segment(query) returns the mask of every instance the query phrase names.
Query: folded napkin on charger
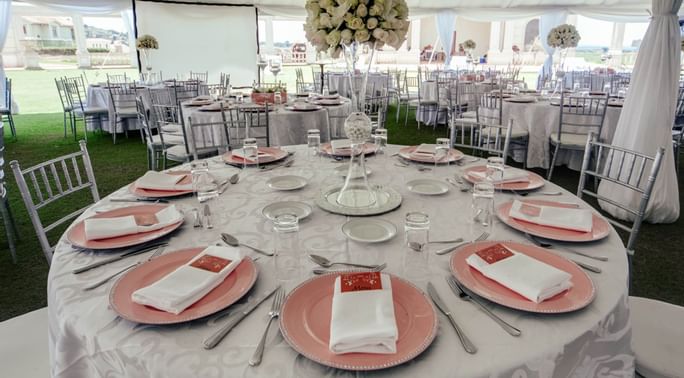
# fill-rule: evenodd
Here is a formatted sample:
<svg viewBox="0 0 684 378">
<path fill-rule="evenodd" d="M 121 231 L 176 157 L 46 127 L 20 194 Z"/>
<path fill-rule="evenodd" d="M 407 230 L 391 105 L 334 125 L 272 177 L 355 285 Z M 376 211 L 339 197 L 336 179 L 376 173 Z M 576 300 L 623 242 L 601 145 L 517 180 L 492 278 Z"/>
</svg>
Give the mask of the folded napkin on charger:
<svg viewBox="0 0 684 378">
<path fill-rule="evenodd" d="M 347 149 L 351 149 L 351 140 L 349 139 L 340 139 L 338 140 L 332 140 L 331 143 L 331 147 L 333 151 Z"/>
<path fill-rule="evenodd" d="M 572 287 L 571 274 L 521 253 L 512 250 L 501 244 L 496 244 L 469 256 L 466 261 L 470 266 L 489 278 L 530 300 L 536 303 L 542 302 Z"/>
<path fill-rule="evenodd" d="M 591 210 L 587 209 L 566 208 L 540 205 L 514 200 L 509 213 L 510 217 L 520 220 L 541 225 L 583 232 L 591 232 L 593 225 L 593 218 Z"/>
<path fill-rule="evenodd" d="M 169 191 L 181 191 L 192 190 L 192 184 L 180 184 L 178 183 L 188 176 L 185 174 L 171 174 L 153 171 L 148 171 L 141 177 L 135 181 L 135 186 L 138 188 L 150 190 Z"/>
<path fill-rule="evenodd" d="M 530 182 L 529 175 L 527 171 L 511 167 L 505 167 L 502 180 L 496 180 L 492 183 L 497 184 L 501 184 L 523 182 Z M 476 179 L 481 180 L 486 179 L 487 175 L 486 169 L 483 171 L 469 171 L 467 174 Z"/>
<path fill-rule="evenodd" d="M 230 151 L 232 152 L 232 156 L 236 158 L 241 160 L 245 160 L 249 163 L 255 163 L 254 159 L 249 159 L 245 158 L 244 151 L 244 149 L 240 148 L 241 149 L 237 149 Z M 273 155 L 260 149 L 258 149 L 257 152 L 257 159 L 261 159 L 263 158 L 272 156 Z"/>
<path fill-rule="evenodd" d="M 436 149 L 437 145 L 435 144 L 420 144 L 412 153 L 412 154 L 425 155 L 433 155 L 436 153 Z"/>
<path fill-rule="evenodd" d="M 139 289 L 132 293 L 131 299 L 138 304 L 150 306 L 177 315 L 202 298 L 223 282 L 228 275 L 239 265 L 243 257 L 239 249 L 232 247 L 209 246 L 187 263 L 150 285 Z"/>
<path fill-rule="evenodd" d="M 337 277 L 334 284 L 329 348 L 332 353 L 339 354 L 356 352 L 363 353 L 389 354 L 396 353 L 396 344 L 398 333 L 395 317 L 390 276 L 379 272 L 346 273 Z"/>
<path fill-rule="evenodd" d="M 154 231 L 176 223 L 183 220 L 183 215 L 176 209 L 175 205 L 169 205 L 159 211 L 150 219 L 144 219 L 145 225 L 139 225 L 134 215 L 110 218 L 89 218 L 84 221 L 85 235 L 87 240 L 95 240 L 135 234 L 140 233 Z M 148 216 L 143 217 L 148 218 Z"/>
</svg>

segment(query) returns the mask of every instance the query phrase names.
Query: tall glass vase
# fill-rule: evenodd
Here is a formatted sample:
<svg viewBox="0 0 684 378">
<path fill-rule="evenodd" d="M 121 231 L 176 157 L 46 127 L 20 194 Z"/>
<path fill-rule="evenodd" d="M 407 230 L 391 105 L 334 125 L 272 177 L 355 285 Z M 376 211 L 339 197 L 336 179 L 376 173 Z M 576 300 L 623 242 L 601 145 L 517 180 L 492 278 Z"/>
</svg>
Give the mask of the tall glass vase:
<svg viewBox="0 0 684 378">
<path fill-rule="evenodd" d="M 151 53 L 151 49 L 145 48 L 140 50 L 143 64 L 146 72 L 142 75 L 144 75 L 145 83 L 149 85 L 153 84 L 151 74 L 152 70 Z"/>
<path fill-rule="evenodd" d="M 352 112 L 345 121 L 344 127 L 345 133 L 351 144 L 351 153 L 348 172 L 344 184 L 337 197 L 337 202 L 340 206 L 359 208 L 371 207 L 377 204 L 377 195 L 369 184 L 365 167 L 365 144 L 370 138 L 372 130 L 371 120 L 365 113 L 366 90 L 368 75 L 374 56 L 375 46 L 372 47 L 366 69 L 361 72 L 358 81 L 356 68 L 360 44 L 355 42 L 344 46 L 344 54 L 347 67 L 347 75 L 352 104 Z"/>
</svg>

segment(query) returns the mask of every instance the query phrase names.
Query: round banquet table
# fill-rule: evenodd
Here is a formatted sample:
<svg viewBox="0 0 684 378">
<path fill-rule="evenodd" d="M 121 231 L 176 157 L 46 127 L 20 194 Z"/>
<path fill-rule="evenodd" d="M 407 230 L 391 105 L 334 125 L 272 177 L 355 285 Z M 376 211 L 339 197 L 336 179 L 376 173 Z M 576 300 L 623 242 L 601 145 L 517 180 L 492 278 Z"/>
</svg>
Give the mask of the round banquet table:
<svg viewBox="0 0 684 378">
<path fill-rule="evenodd" d="M 86 101 L 87 107 L 92 107 L 108 109 L 108 119 L 100 120 L 99 125 L 94 122 L 88 122 L 88 130 L 92 131 L 99 128 L 109 133 L 112 133 L 114 124 L 117 128 L 115 132 L 120 133 L 124 131 L 122 124 L 116 124 L 115 119 L 115 111 L 111 96 L 107 87 L 107 83 L 100 83 L 102 84 L 89 85 L 87 91 L 87 99 Z M 140 90 L 136 92 L 138 96 L 142 96 L 143 101 L 146 107 L 150 109 L 151 101 L 148 90 Z M 123 122 L 126 122 L 126 130 L 138 130 L 140 127 L 136 118 L 128 118 Z M 162 88 L 164 85 L 160 85 L 150 86 L 140 85 L 141 88 Z"/>
<path fill-rule="evenodd" d="M 352 93 L 349 87 L 350 86 L 348 74 L 344 73 L 339 73 L 330 72 L 326 73 L 328 86 L 330 93 L 336 92 L 344 97 L 351 98 Z M 391 86 L 390 79 L 386 73 L 378 73 L 372 72 L 368 74 L 367 88 L 373 88 L 378 91 L 386 87 Z M 361 85 L 363 77 L 360 73 L 353 76 L 353 80 L 355 80 L 355 87 L 358 89 Z"/>
<path fill-rule="evenodd" d="M 282 146 L 302 144 L 307 143 L 307 129 L 318 129 L 321 133 L 321 140 L 325 142 L 330 140 L 331 136 L 335 137 L 342 133 L 345 118 L 351 111 L 351 103 L 349 99 L 343 98 L 344 104 L 332 106 L 322 106 L 322 109 L 311 111 L 295 111 L 286 109 L 283 104 L 269 111 L 270 146 Z M 192 118 L 194 122 L 204 123 L 211 122 L 222 122 L 222 117 L 220 111 L 203 111 L 197 106 L 182 105 L 186 131 L 186 135 L 190 135 L 190 124 L 188 119 Z M 329 119 L 328 114 L 333 117 Z M 192 142 L 189 147 L 193 147 Z"/>
<path fill-rule="evenodd" d="M 430 276 L 413 282 L 424 290 L 428 278 L 432 281 L 465 332 L 480 350 L 474 356 L 465 352 L 446 317 L 438 313 L 440 324 L 437 336 L 429 348 L 412 361 L 386 370 L 354 373 L 321 366 L 296 353 L 273 327 L 267 340 L 263 362 L 257 368 L 247 365 L 266 324 L 270 301 L 261 305 L 241 322 L 214 350 L 203 350 L 202 341 L 226 321 L 226 312 L 174 326 L 156 326 L 132 323 L 117 316 L 108 303 L 111 282 L 91 291 L 83 291 L 81 287 L 146 256 L 131 258 L 77 275 L 71 273 L 74 268 L 103 259 L 106 253 L 76 251 L 63 236 L 57 244 L 48 279 L 48 310 L 52 376 L 73 378 L 84 377 L 354 377 L 361 376 L 394 377 L 549 377 L 632 376 L 634 369 L 634 357 L 630 347 L 631 332 L 627 299 L 628 266 L 624 247 L 616 232 L 611 230 L 610 235 L 601 241 L 586 245 L 574 245 L 576 249 L 608 256 L 608 262 L 586 261 L 602 267 L 603 274 L 590 274 L 598 294 L 589 306 L 573 313 L 550 315 L 526 313 L 487 303 L 493 311 L 522 330 L 521 337 L 511 337 L 477 308 L 451 294 L 443 277 L 448 274 L 449 256 L 430 255 Z M 307 160 L 305 146 L 290 146 L 288 150 L 297 152 L 294 167 L 266 171 L 242 171 L 240 183 L 232 186 L 212 204 L 214 229 L 193 229 L 190 219 L 169 237 L 166 252 L 211 244 L 218 241 L 220 231 L 237 235 L 241 241 L 266 249 L 272 248 L 271 224 L 260 214 L 263 207 L 278 200 L 300 200 L 313 206 L 312 214 L 300 222 L 300 238 L 302 245 L 302 281 L 312 276 L 313 264 L 303 255 L 311 253 L 363 263 L 388 262 L 387 272 L 403 276 L 402 257 L 405 251 L 401 234 L 405 212 L 419 210 L 430 214 L 432 239 L 467 237 L 464 214 L 470 203 L 470 195 L 453 189 L 443 196 L 429 197 L 413 194 L 406 189 L 405 182 L 414 178 L 457 174 L 463 167 L 440 167 L 432 172 L 419 172 L 414 165 L 407 168 L 396 167 L 388 155 L 368 158 L 371 184 L 390 185 L 403 195 L 403 203 L 398 210 L 378 216 L 395 224 L 400 232 L 392 240 L 377 244 L 362 244 L 346 239 L 340 228 L 349 218 L 328 213 L 312 205 L 322 184 L 342 183 L 333 173 L 338 164 L 327 158 Z M 309 184 L 298 192 L 276 192 L 266 186 L 266 179 L 283 174 L 299 174 L 309 179 Z M 262 256 L 257 262 L 259 277 L 249 296 L 259 295 L 275 285 L 273 258 Z M 497 221 L 490 239 L 524 241 L 524 235 Z M 122 188 L 89 209 L 80 219 L 93 215 L 94 209 L 132 205 L 123 203 L 110 203 L 109 199 L 126 195 L 126 188 Z M 210 159 L 210 170 L 219 178 L 231 176 L 237 169 Z M 190 196 L 171 200 L 184 211 L 196 206 L 196 200 Z M 560 200 L 578 200 L 565 190 Z M 497 194 L 497 201 L 510 200 L 511 194 Z M 561 190 L 556 185 L 547 183 L 550 190 Z M 388 146 L 388 153 L 398 150 L 398 146 Z M 228 313 L 238 310 L 229 306 Z M 243 249 L 253 257 L 260 256 Z"/>
</svg>

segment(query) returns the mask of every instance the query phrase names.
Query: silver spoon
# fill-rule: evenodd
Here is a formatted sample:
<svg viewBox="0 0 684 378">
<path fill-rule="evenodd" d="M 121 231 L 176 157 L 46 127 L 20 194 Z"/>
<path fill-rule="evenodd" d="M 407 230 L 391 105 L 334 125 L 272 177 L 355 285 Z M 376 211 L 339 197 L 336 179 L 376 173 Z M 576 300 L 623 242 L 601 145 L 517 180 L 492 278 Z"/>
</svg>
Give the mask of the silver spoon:
<svg viewBox="0 0 684 378">
<path fill-rule="evenodd" d="M 320 255 L 310 254 L 309 257 L 313 262 L 325 268 L 329 268 L 334 265 L 344 265 L 348 266 L 364 268 L 369 269 L 377 269 L 378 265 L 369 265 L 352 263 L 342 262 L 332 262 L 326 258 Z"/>
<path fill-rule="evenodd" d="M 562 195 L 562 192 L 558 191 L 541 191 L 537 192 L 523 191 L 517 191 L 513 190 L 512 192 L 517 195 L 522 196 L 527 196 L 532 193 L 536 195 L 557 196 Z"/>
<path fill-rule="evenodd" d="M 242 243 L 240 243 L 238 239 L 231 235 L 226 233 L 222 233 L 221 236 L 222 240 L 227 244 L 231 246 L 236 247 L 242 246 L 267 256 L 272 256 L 275 255 L 271 252 L 267 252 L 252 246 Z"/>
<path fill-rule="evenodd" d="M 239 179 L 239 173 L 236 173 L 229 178 L 229 182 L 232 184 L 234 184 L 238 183 Z"/>
</svg>

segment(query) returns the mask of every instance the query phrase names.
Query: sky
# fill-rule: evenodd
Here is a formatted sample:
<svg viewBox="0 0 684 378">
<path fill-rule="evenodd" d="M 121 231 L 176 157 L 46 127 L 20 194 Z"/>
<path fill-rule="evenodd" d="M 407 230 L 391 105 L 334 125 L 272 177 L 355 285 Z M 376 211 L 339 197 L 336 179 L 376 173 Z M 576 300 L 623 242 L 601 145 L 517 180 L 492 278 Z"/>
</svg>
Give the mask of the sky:
<svg viewBox="0 0 684 378">
<path fill-rule="evenodd" d="M 83 17 L 84 24 L 108 30 L 114 30 L 120 32 L 126 32 L 123 21 L 120 17 Z"/>
</svg>

